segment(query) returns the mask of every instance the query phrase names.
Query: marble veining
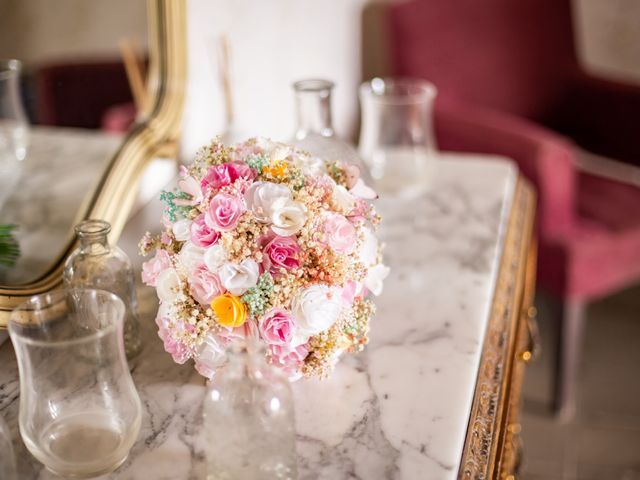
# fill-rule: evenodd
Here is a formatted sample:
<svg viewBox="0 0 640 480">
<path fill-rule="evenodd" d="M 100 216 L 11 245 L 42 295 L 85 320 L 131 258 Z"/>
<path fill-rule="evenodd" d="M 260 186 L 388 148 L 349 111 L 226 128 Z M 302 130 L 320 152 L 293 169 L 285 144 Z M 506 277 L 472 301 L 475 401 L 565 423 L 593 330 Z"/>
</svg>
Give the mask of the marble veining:
<svg viewBox="0 0 640 480">
<path fill-rule="evenodd" d="M 364 353 L 343 359 L 330 381 L 302 380 L 294 385 L 296 405 L 300 479 L 452 479 L 457 477 L 499 261 L 499 254 L 516 178 L 516 169 L 506 160 L 484 156 L 444 154 L 430 191 L 415 201 L 386 198 L 377 203 L 385 223 L 380 233 L 387 245 L 385 256 L 391 268 L 372 328 L 370 344 Z M 138 290 L 145 324 L 145 349 L 130 365 L 145 408 L 141 434 L 126 463 L 106 479 L 197 479 L 205 477 L 205 448 L 201 417 L 204 383 L 189 365 L 174 365 L 154 333 L 155 298 L 152 290 L 142 287 Z M 0 411 L 11 427 L 23 479 L 54 479 L 28 454 L 17 432 L 18 394 L 17 369 L 10 345 L 0 346 Z M 131 219 L 121 242 L 133 258 L 135 241 L 144 230 L 154 228 L 160 206 L 154 201 Z"/>
</svg>

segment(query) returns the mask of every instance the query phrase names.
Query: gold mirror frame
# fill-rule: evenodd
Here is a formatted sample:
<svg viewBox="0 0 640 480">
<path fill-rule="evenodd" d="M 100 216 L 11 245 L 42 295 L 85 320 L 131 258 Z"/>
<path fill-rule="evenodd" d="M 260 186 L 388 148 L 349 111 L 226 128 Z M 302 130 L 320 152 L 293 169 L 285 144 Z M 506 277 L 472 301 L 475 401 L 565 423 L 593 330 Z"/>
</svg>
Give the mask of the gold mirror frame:
<svg viewBox="0 0 640 480">
<path fill-rule="evenodd" d="M 147 85 L 151 100 L 141 115 L 143 119 L 132 128 L 111 160 L 82 213 L 80 218 L 99 218 L 111 223 L 110 242 L 116 242 L 123 228 L 136 196 L 138 184 L 145 169 L 153 158 L 160 155 L 176 157 L 177 153 L 177 140 L 181 126 L 187 65 L 186 32 L 186 0 L 147 0 L 149 35 L 149 74 Z M 35 280 L 26 284 L 17 286 L 0 286 L 0 327 L 6 327 L 12 309 L 32 296 L 50 291 L 61 285 L 64 261 L 75 247 L 75 239 L 67 245 L 60 256 L 45 273 Z"/>
</svg>

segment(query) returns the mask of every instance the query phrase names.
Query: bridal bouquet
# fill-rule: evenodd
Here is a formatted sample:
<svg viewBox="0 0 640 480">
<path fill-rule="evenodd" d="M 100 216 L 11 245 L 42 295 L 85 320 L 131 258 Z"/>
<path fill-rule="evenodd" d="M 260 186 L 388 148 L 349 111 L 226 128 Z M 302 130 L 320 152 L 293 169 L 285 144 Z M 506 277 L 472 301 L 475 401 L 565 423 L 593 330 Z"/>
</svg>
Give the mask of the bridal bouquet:
<svg viewBox="0 0 640 480">
<path fill-rule="evenodd" d="M 177 190 L 162 193 L 161 198 L 166 204 L 162 221 L 166 229 L 158 236 L 145 235 L 139 244 L 143 256 L 155 251 L 155 256 L 143 264 L 142 278 L 145 283 L 156 288 L 160 303 L 156 322 L 166 350 L 180 364 L 193 357 L 197 371 L 210 378 L 225 361 L 225 347 L 235 338 L 258 338 L 265 346 L 268 360 L 284 369 L 290 378 L 314 375 L 327 376 L 342 353 L 360 351 L 368 341 L 369 322 L 375 309 L 369 294 L 379 295 L 389 269 L 382 264 L 380 247 L 373 231 L 380 220 L 369 201 L 376 195 L 362 180 L 356 166 L 321 159 L 290 146 L 264 139 L 253 139 L 230 147 L 215 141 L 200 151 L 192 165 L 183 168 Z"/>
</svg>

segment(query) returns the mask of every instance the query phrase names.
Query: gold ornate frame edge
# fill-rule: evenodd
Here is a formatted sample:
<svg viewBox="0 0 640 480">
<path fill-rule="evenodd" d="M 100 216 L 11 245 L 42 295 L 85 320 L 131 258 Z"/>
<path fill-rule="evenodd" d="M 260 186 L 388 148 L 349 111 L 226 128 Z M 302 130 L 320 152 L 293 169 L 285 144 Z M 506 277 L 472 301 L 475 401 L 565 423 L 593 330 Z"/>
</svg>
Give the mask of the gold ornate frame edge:
<svg viewBox="0 0 640 480">
<path fill-rule="evenodd" d="M 186 0 L 147 0 L 149 32 L 149 52 L 150 56 L 148 86 L 153 98 L 143 115 L 144 119 L 131 130 L 112 159 L 82 214 L 82 218 L 99 218 L 110 222 L 112 226 L 110 237 L 111 241 L 117 240 L 123 228 L 136 196 L 137 186 L 144 171 L 154 156 L 169 151 L 175 154 L 177 137 L 180 130 L 184 100 L 184 88 L 187 67 L 186 28 Z M 51 268 L 39 278 L 32 282 L 16 286 L 0 286 L 0 327 L 6 327 L 12 309 L 31 296 L 49 291 L 61 285 L 64 260 L 75 247 L 73 240 Z"/>
<path fill-rule="evenodd" d="M 519 323 L 522 319 L 522 308 L 527 309 L 530 305 L 523 305 L 527 273 L 528 259 L 532 245 L 535 209 L 535 195 L 533 189 L 527 181 L 520 176 L 517 182 L 505 237 L 499 271 L 488 325 L 482 352 L 480 365 L 463 452 L 458 475 L 459 479 L 500 479 L 502 456 L 509 417 L 509 403 L 512 384 L 512 373 L 516 357 L 515 352 L 518 339 Z"/>
</svg>

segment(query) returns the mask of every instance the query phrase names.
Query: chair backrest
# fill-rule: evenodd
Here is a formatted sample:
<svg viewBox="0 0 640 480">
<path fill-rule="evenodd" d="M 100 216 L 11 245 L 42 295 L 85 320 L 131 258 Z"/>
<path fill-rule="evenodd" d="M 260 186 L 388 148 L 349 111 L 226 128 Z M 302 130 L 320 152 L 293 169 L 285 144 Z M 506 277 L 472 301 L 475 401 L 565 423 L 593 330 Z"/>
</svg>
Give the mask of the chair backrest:
<svg viewBox="0 0 640 480">
<path fill-rule="evenodd" d="M 37 111 L 37 120 L 40 124 L 57 126 L 91 128 L 100 128 L 103 113 L 111 106 L 132 101 L 132 97 L 123 64 L 119 61 L 97 62 L 85 62 L 79 61 L 45 65 L 38 69 L 35 76 Z"/>
<path fill-rule="evenodd" d="M 437 85 L 440 98 L 455 98 L 542 121 L 563 93 L 571 76 L 577 68 L 573 46 L 570 4 L 567 0 L 412 0 L 391 5 L 388 13 L 391 61 L 394 74 L 426 78 Z"/>
</svg>

